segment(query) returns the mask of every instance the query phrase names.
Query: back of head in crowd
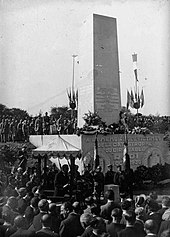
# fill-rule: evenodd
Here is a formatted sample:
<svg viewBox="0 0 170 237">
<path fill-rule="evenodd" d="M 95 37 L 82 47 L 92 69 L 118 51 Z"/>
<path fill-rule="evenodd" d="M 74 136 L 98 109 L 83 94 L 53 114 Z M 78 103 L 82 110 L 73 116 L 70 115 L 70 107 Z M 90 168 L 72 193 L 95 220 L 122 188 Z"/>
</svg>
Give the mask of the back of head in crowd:
<svg viewBox="0 0 170 237">
<path fill-rule="evenodd" d="M 121 207 L 123 211 L 124 212 L 125 212 L 132 209 L 132 203 L 130 201 L 126 200 L 124 200 L 121 205 Z"/>
<path fill-rule="evenodd" d="M 149 233 L 151 233 L 156 234 L 157 230 L 157 226 L 154 220 L 149 219 L 147 220 L 146 221 L 144 225 L 145 232 L 148 234 Z"/>
<path fill-rule="evenodd" d="M 124 215 L 125 221 L 126 219 L 126 224 L 129 225 L 134 225 L 134 224 L 136 220 L 136 215 L 134 211 L 126 211 L 126 213 Z"/>
<path fill-rule="evenodd" d="M 113 220 L 113 222 L 118 222 L 119 223 L 121 221 L 123 212 L 122 211 L 120 208 L 114 208 L 111 213 L 111 216 Z"/>
<path fill-rule="evenodd" d="M 14 220 L 14 224 L 18 229 L 21 228 L 26 228 L 26 221 L 24 217 L 20 215 L 16 216 Z"/>
<path fill-rule="evenodd" d="M 38 206 L 38 204 L 40 200 L 38 197 L 33 197 L 31 200 L 31 205 L 35 208 L 39 207 Z"/>
<path fill-rule="evenodd" d="M 49 204 L 47 200 L 48 199 L 41 199 L 38 203 L 38 209 L 39 207 L 40 211 L 45 212 L 47 212 L 49 208 Z"/>
<path fill-rule="evenodd" d="M 71 211 L 72 213 L 73 208 L 71 203 L 69 202 L 65 202 L 61 205 L 60 212 L 62 218 L 67 218 L 67 216 L 68 216 Z"/>
<path fill-rule="evenodd" d="M 162 201 L 162 207 L 168 207 L 169 209 L 170 205 L 170 198 L 167 196 L 163 196 Z"/>
<path fill-rule="evenodd" d="M 149 212 L 157 212 L 159 209 L 159 205 L 155 200 L 151 199 L 152 200 L 149 200 L 148 204 L 148 208 Z"/>
<path fill-rule="evenodd" d="M 91 227 L 93 228 L 93 232 L 98 235 L 100 235 L 106 232 L 106 224 L 104 220 L 102 220 L 104 219 L 100 217 L 96 217 L 94 220 L 93 222 L 92 220 Z"/>
<path fill-rule="evenodd" d="M 51 215 L 47 214 L 43 215 L 41 218 L 41 222 L 44 227 L 51 227 L 52 222 L 52 218 Z"/>
<path fill-rule="evenodd" d="M 78 214 L 82 214 L 82 210 L 79 202 L 75 201 L 72 205 L 72 208 L 74 212 Z"/>
<path fill-rule="evenodd" d="M 83 228 L 85 229 L 89 226 L 90 226 L 92 222 L 94 219 L 93 215 L 89 213 L 83 213 L 80 217 L 80 221 Z"/>
<path fill-rule="evenodd" d="M 108 200 L 114 201 L 114 191 L 111 189 L 110 189 L 106 191 L 105 194 L 105 198 Z"/>
</svg>

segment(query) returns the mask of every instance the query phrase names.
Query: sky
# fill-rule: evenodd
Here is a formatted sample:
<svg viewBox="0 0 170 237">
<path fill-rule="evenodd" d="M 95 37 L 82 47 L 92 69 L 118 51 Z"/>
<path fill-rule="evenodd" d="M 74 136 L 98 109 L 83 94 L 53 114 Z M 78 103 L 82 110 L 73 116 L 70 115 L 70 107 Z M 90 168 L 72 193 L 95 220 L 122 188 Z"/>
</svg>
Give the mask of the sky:
<svg viewBox="0 0 170 237">
<path fill-rule="evenodd" d="M 72 55 L 75 54 L 79 55 L 79 41 L 80 33 L 83 22 L 90 14 L 98 14 L 116 18 L 117 24 L 120 75 L 121 95 L 122 106 L 126 104 L 126 91 L 134 88 L 135 77 L 133 71 L 132 54 L 137 52 L 138 58 L 139 89 L 144 89 L 145 103 L 140 112 L 146 115 L 170 115 L 170 67 L 168 67 L 170 63 L 170 0 L 164 0 L 78 0 L 0 0 L 0 102 L 10 108 L 16 107 L 26 110 L 32 115 L 49 111 L 52 106 L 59 106 L 68 105 L 68 100 L 66 90 L 71 87 L 72 79 Z M 75 64 L 75 86 L 76 88 L 79 75 L 79 64 Z"/>
</svg>

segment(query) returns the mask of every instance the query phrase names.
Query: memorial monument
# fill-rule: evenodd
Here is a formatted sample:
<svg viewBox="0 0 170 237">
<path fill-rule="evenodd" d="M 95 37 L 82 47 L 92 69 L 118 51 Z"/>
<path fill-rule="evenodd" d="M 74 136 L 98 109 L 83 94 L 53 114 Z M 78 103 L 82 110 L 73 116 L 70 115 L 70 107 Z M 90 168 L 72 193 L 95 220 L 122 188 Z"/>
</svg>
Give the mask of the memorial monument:
<svg viewBox="0 0 170 237">
<path fill-rule="evenodd" d="M 104 122 L 108 125 L 114 122 L 117 123 L 119 118 L 119 114 L 121 107 L 120 89 L 119 70 L 118 50 L 117 35 L 117 28 L 116 19 L 114 18 L 113 18 L 95 14 L 86 19 L 83 23 L 80 36 L 80 44 L 79 61 L 80 59 L 79 70 L 80 74 L 78 82 L 78 89 L 79 93 L 78 102 L 78 127 L 82 127 L 84 123 L 83 117 L 85 113 L 92 112 L 97 112 Z"/>
</svg>

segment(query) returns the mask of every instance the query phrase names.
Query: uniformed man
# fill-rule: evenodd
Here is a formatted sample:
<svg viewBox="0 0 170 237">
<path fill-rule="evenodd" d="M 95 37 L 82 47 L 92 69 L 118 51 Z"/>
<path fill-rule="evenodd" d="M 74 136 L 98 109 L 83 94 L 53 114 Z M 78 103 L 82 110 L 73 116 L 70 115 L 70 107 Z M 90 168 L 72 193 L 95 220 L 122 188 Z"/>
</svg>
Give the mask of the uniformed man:
<svg viewBox="0 0 170 237">
<path fill-rule="evenodd" d="M 49 135 L 50 131 L 50 117 L 48 116 L 48 112 L 46 112 L 44 117 L 43 118 L 43 134 L 45 135 Z"/>
</svg>

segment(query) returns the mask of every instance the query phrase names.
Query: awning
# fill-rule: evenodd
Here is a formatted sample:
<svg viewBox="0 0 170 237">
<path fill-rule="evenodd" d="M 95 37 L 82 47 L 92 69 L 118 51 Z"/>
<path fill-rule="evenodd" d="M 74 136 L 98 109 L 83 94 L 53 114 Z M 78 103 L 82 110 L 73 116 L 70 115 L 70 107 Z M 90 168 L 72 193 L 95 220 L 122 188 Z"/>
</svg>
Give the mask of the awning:
<svg viewBox="0 0 170 237">
<path fill-rule="evenodd" d="M 49 141 L 49 143 L 45 145 L 43 145 L 33 150 L 33 155 L 36 156 L 40 155 L 42 156 L 46 155 L 56 157 L 62 158 L 64 157 L 69 158 L 70 155 L 72 155 L 75 157 L 80 156 L 81 151 L 80 147 L 78 147 L 65 140 L 64 138 L 59 135 L 56 136 L 52 139 L 54 140 Z"/>
</svg>

